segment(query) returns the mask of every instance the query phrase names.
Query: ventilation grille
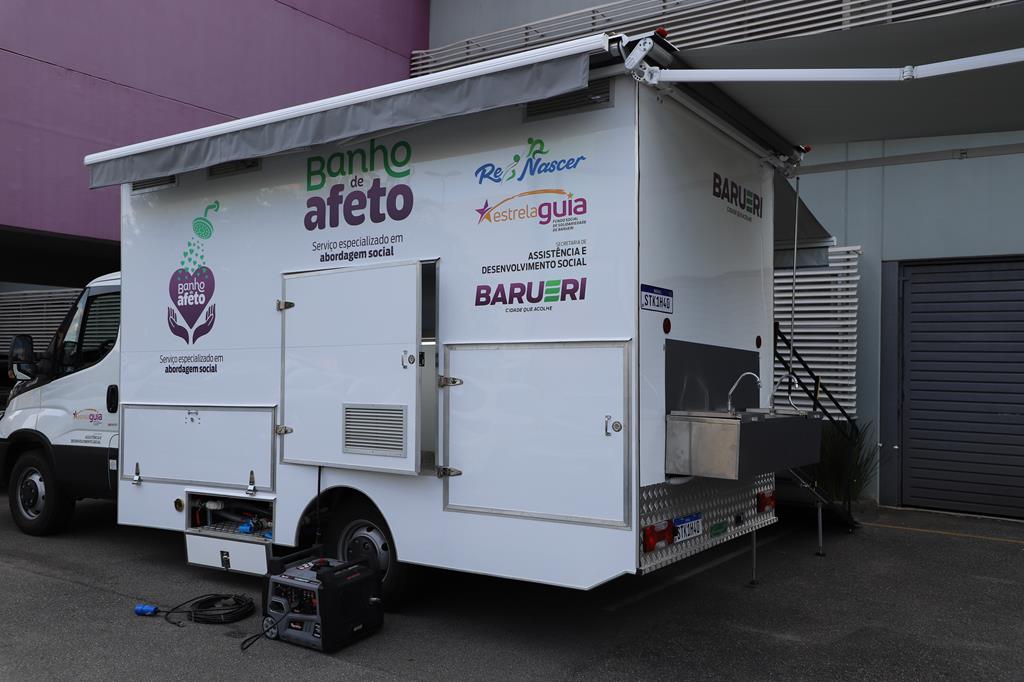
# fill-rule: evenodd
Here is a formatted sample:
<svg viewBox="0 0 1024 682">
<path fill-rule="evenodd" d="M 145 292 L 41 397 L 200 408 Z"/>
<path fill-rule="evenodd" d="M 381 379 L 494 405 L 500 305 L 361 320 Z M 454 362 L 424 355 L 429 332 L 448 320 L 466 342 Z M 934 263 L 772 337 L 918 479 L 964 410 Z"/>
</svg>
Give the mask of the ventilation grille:
<svg viewBox="0 0 1024 682">
<path fill-rule="evenodd" d="M 246 159 L 230 161 L 215 165 L 208 168 L 208 177 L 215 178 L 257 171 L 261 169 L 261 159 L 258 158 L 254 159 Z"/>
<path fill-rule="evenodd" d="M 362 454 L 401 457 L 405 456 L 406 432 L 406 405 L 351 405 L 345 404 L 343 408 L 343 452 L 353 454 Z"/>
<path fill-rule="evenodd" d="M 132 193 L 139 193 L 158 190 L 163 188 L 172 187 L 177 185 L 177 180 L 176 175 L 164 176 L 132 182 Z"/>
<path fill-rule="evenodd" d="M 592 82 L 587 88 L 546 99 L 528 103 L 526 109 L 526 120 L 541 118 L 607 107 L 612 105 L 612 98 L 611 79 L 607 78 Z"/>
<path fill-rule="evenodd" d="M 662 27 L 669 31 L 669 41 L 682 50 L 788 37 L 812 35 L 861 27 L 912 21 L 1012 5 L 1021 0 L 619 0 L 604 3 L 594 0 L 596 6 L 473 37 L 430 49 L 413 51 L 410 60 L 410 75 L 414 77 L 598 33 L 624 33 L 635 35 Z"/>
<path fill-rule="evenodd" d="M 795 323 L 791 330 L 792 268 L 776 269 L 774 275 L 774 313 L 781 330 L 794 342 L 796 350 L 849 414 L 855 417 L 857 408 L 856 364 L 858 329 L 859 246 L 830 247 L 828 267 L 797 269 Z M 799 388 L 793 388 L 794 403 L 802 410 L 813 410 L 812 402 Z M 781 409 L 790 406 L 785 382 L 775 395 L 775 405 Z M 795 360 L 795 374 L 806 384 L 813 387 L 813 382 Z M 777 382 L 785 373 L 783 365 L 775 360 L 775 378 Z M 825 398 L 821 401 L 827 409 L 834 412 L 832 403 Z M 780 353 L 788 357 L 788 350 L 779 342 Z"/>
<path fill-rule="evenodd" d="M 0 355 L 6 356 L 14 335 L 21 334 L 30 334 L 33 338 L 35 350 L 39 352 L 46 348 L 61 322 L 80 293 L 81 289 L 61 288 L 62 289 L 21 291 L 0 293 Z"/>
</svg>

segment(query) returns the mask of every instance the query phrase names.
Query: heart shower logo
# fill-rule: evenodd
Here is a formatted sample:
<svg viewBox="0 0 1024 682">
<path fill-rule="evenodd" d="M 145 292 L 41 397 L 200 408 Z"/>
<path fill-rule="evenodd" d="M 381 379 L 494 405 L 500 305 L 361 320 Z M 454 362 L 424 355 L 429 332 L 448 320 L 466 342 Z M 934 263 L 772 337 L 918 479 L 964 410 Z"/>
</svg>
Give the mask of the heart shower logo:
<svg viewBox="0 0 1024 682">
<path fill-rule="evenodd" d="M 215 291 L 215 279 L 213 271 L 206 263 L 205 244 L 214 235 L 214 227 L 208 216 L 211 211 L 218 212 L 220 207 L 219 201 L 214 201 L 206 207 L 203 216 L 195 218 L 192 223 L 194 238 L 190 238 L 181 253 L 178 266 L 171 275 L 168 287 L 168 291 L 172 304 L 167 310 L 167 323 L 172 334 L 192 344 L 212 330 L 216 319 L 215 305 L 211 302 Z"/>
</svg>

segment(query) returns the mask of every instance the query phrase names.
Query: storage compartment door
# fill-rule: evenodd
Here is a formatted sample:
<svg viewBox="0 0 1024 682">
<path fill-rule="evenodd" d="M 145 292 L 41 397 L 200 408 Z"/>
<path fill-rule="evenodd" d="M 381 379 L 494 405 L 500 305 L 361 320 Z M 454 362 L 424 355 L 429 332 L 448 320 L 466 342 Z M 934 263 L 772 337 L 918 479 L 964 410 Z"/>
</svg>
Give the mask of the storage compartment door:
<svg viewBox="0 0 1024 682">
<path fill-rule="evenodd" d="M 346 468 L 367 469 L 401 473 L 419 472 L 418 397 L 420 326 L 420 266 L 419 262 L 343 269 L 285 276 L 284 296 L 293 306 L 284 311 L 284 423 L 293 430 L 282 438 L 284 461 Z"/>
<path fill-rule="evenodd" d="M 245 490 L 251 482 L 257 490 L 272 490 L 274 406 L 238 406 L 123 404 L 121 420 L 121 487 L 148 482 L 167 482 L 208 485 Z"/>
<path fill-rule="evenodd" d="M 446 478 L 446 509 L 623 527 L 629 523 L 630 489 L 627 347 L 624 343 L 596 343 L 446 346 L 446 373 L 464 383 L 443 389 L 446 413 L 447 466 L 460 470 L 462 475 Z"/>
</svg>

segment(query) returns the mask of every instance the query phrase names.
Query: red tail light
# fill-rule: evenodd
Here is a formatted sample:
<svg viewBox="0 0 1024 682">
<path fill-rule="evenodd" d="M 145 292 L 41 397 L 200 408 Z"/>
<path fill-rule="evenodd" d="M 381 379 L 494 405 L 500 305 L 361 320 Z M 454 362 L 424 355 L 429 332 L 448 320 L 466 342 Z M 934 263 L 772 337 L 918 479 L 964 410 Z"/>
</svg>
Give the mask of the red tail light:
<svg viewBox="0 0 1024 682">
<path fill-rule="evenodd" d="M 774 490 L 769 493 L 757 493 L 757 509 L 758 513 L 763 513 L 769 510 L 774 510 L 776 505 L 775 491 Z"/>
<path fill-rule="evenodd" d="M 665 546 L 672 544 L 674 536 L 674 527 L 670 521 L 665 521 L 643 528 L 643 544 L 644 552 L 648 553 Z"/>
</svg>

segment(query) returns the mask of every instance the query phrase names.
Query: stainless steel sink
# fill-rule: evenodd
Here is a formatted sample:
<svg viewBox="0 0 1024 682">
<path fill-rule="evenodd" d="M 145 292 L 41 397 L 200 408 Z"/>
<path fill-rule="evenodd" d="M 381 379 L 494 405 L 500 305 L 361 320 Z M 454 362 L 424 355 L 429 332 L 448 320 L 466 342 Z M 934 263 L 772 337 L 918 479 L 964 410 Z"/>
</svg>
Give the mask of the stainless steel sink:
<svg viewBox="0 0 1024 682">
<path fill-rule="evenodd" d="M 667 416 L 666 443 L 666 475 L 698 476 L 732 480 L 747 479 L 756 475 L 819 462 L 822 424 L 818 416 L 781 414 L 760 410 L 749 410 L 733 414 L 728 412 L 672 412 Z"/>
</svg>

